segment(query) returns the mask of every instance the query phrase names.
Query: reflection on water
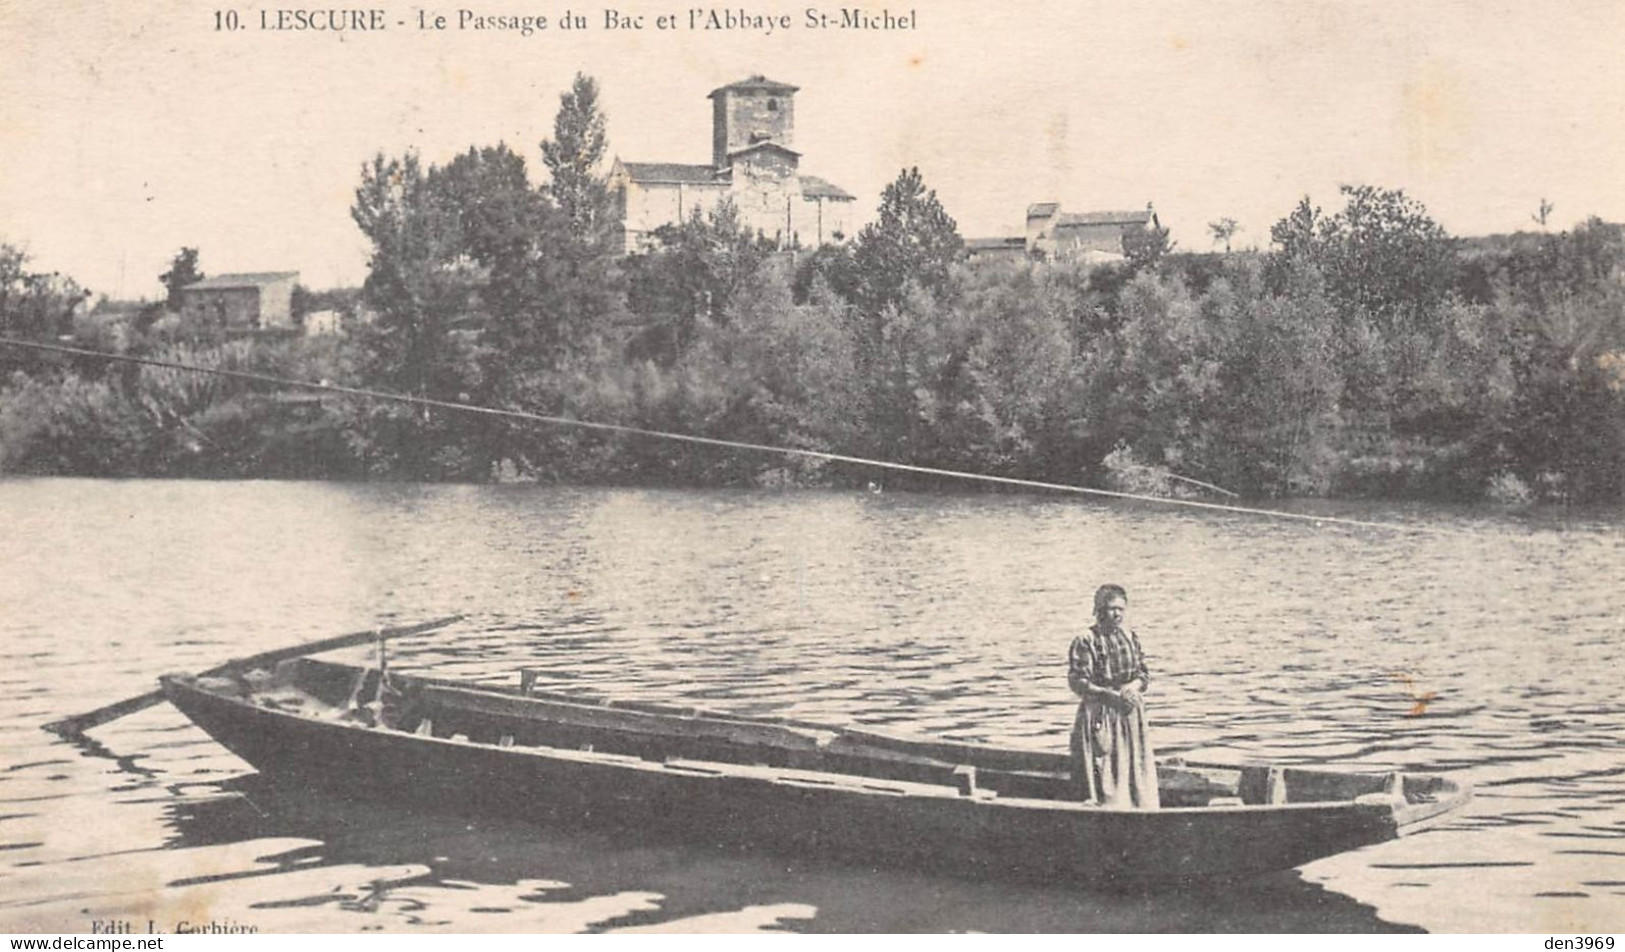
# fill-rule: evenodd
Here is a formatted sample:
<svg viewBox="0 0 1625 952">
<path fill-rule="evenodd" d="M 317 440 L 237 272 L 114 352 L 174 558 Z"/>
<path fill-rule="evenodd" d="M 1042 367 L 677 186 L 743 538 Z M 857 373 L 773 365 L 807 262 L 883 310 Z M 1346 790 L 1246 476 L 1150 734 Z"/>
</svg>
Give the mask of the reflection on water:
<svg viewBox="0 0 1625 952">
<path fill-rule="evenodd" d="M 948 875 L 911 874 L 748 854 L 708 852 L 697 869 L 694 850 L 624 832 L 540 829 L 481 818 L 457 823 L 391 806 L 362 806 L 270 787 L 257 779 L 230 785 L 244 796 L 177 806 L 174 821 L 189 846 L 255 839 L 315 838 L 321 843 L 262 858 L 269 870 L 248 875 L 274 875 L 293 870 L 407 867 L 413 875 L 373 886 L 365 895 L 324 890 L 282 901 L 284 905 L 329 906 L 335 932 L 355 928 L 353 911 L 388 910 L 391 917 L 430 927 L 461 928 L 474 908 L 523 916 L 499 927 L 553 929 L 560 920 L 597 931 L 636 928 L 673 922 L 777 926 L 798 931 L 871 931 L 879 929 L 985 931 L 1252 928 L 1265 921 L 1282 928 L 1386 928 L 1367 908 L 1289 875 L 1253 883 L 1241 894 L 1230 884 L 1182 890 L 1176 902 L 1155 891 L 1092 893 L 1070 888 L 973 882 Z M 581 904 L 587 900 L 602 919 L 579 922 Z M 605 904 L 604 897 L 622 897 L 624 909 Z M 875 902 L 876 889 L 885 891 L 886 903 Z"/>
<path fill-rule="evenodd" d="M 1617 516 L 1512 516 L 1424 507 L 1338 507 L 1342 515 L 1423 523 L 1443 532 L 1422 536 L 1034 498 L 241 483 L 96 482 L 0 481 L 0 656 L 0 930 L 88 929 L 90 920 L 250 924 L 265 931 L 872 930 L 1595 930 L 1619 923 L 1625 898 L 1625 702 L 1619 698 L 1624 547 Z M 1164 893 L 1106 893 L 711 852 L 634 835 L 510 825 L 340 802 L 274 788 L 163 706 L 96 730 L 94 743 L 76 747 L 37 730 L 41 722 L 145 690 L 157 674 L 348 630 L 463 611 L 465 623 L 391 646 L 391 664 L 444 676 L 511 684 L 520 666 L 541 670 L 546 688 L 844 722 L 894 725 L 947 736 L 1062 750 L 1072 714 L 1061 665 L 1094 586 L 1108 579 L 1130 587 L 1132 617 L 1155 667 L 1151 719 L 1158 750 L 1216 759 L 1455 771 L 1478 787 L 1477 800 L 1444 828 L 1267 878 Z"/>
</svg>

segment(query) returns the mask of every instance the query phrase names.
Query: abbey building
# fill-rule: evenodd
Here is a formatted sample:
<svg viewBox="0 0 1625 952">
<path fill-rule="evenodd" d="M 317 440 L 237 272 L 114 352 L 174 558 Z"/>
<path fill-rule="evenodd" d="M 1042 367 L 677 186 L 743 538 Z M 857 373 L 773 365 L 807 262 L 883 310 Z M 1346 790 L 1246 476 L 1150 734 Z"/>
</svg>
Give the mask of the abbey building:
<svg viewBox="0 0 1625 952">
<path fill-rule="evenodd" d="M 656 228 L 685 220 L 697 211 L 704 215 L 725 200 L 731 200 L 743 225 L 785 249 L 844 242 L 852 238 L 858 225 L 855 197 L 832 183 L 800 171 L 801 154 L 794 147 L 794 97 L 799 88 L 757 75 L 712 91 L 712 156 L 709 164 L 627 162 L 616 158 L 607 181 L 616 205 L 625 250 L 630 253 L 650 247 Z"/>
</svg>

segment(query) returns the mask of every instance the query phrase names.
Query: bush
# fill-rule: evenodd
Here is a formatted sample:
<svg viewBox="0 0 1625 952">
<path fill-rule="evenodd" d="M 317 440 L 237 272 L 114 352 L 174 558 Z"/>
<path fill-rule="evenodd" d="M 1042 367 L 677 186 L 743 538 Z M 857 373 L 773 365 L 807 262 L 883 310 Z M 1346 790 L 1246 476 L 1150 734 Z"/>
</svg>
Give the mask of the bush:
<svg viewBox="0 0 1625 952">
<path fill-rule="evenodd" d="M 1502 471 L 1491 477 L 1485 489 L 1485 497 L 1491 501 L 1502 505 L 1519 507 L 1531 504 L 1534 498 L 1534 494 L 1530 487 L 1515 474 L 1506 471 Z"/>
<path fill-rule="evenodd" d="M 54 380 L 36 380 L 18 372 L 0 395 L 0 472 L 46 475 L 117 476 L 137 475 L 150 470 L 150 452 L 161 439 L 152 421 L 138 412 L 119 390 L 105 381 L 85 380 L 71 373 Z"/>
<path fill-rule="evenodd" d="M 1174 482 L 1168 470 L 1146 464 L 1136 457 L 1131 447 L 1126 444 L 1120 444 L 1102 459 L 1101 465 L 1108 488 L 1118 492 L 1167 498 L 1175 496 Z"/>
</svg>

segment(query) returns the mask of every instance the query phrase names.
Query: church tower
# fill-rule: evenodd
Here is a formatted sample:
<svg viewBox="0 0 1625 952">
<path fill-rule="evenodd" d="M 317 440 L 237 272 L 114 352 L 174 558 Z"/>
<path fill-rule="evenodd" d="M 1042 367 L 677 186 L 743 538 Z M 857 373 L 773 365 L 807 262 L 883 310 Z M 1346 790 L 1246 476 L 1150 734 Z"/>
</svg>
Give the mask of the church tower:
<svg viewBox="0 0 1625 952">
<path fill-rule="evenodd" d="M 714 146 L 709 164 L 615 161 L 607 182 L 616 199 L 621 237 L 628 254 L 661 246 L 660 228 L 707 214 L 727 202 L 741 228 L 784 249 L 843 243 L 861 223 L 854 212 L 856 197 L 827 180 L 800 172 L 801 155 L 794 148 L 794 98 L 798 87 L 756 75 L 711 91 Z"/>
<path fill-rule="evenodd" d="M 799 87 L 769 80 L 761 75 L 754 75 L 745 80 L 715 89 L 708 95 L 713 103 L 713 167 L 723 169 L 732 165 L 732 155 L 768 142 L 793 154 L 793 98 Z"/>
</svg>

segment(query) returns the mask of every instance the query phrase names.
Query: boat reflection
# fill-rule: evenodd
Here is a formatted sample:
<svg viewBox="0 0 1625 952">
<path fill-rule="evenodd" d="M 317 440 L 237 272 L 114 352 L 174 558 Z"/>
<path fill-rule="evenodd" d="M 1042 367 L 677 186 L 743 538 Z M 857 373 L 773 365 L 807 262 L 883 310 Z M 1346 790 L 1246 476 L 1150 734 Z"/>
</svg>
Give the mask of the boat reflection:
<svg viewBox="0 0 1625 952">
<path fill-rule="evenodd" d="M 867 868 L 826 860 L 720 851 L 648 836 L 637 830 L 572 829 L 429 811 L 372 801 L 357 802 L 248 775 L 219 784 L 224 796 L 173 803 L 171 849 L 187 850 L 263 841 L 269 850 L 251 869 L 174 882 L 171 886 L 253 884 L 256 911 L 297 908 L 378 917 L 376 925 L 355 920 L 354 929 L 438 926 L 458 931 L 519 931 L 540 921 L 547 930 L 566 924 L 593 932 L 644 927 L 726 929 L 743 925 L 802 932 L 1261 931 L 1411 931 L 1380 919 L 1370 907 L 1306 881 L 1296 872 L 1233 881 L 1104 890 L 1036 883 L 981 882 L 952 875 Z M 348 871 L 341 889 L 315 871 L 358 868 L 378 873 L 372 880 Z M 550 905 L 571 915 L 534 917 Z"/>
</svg>

